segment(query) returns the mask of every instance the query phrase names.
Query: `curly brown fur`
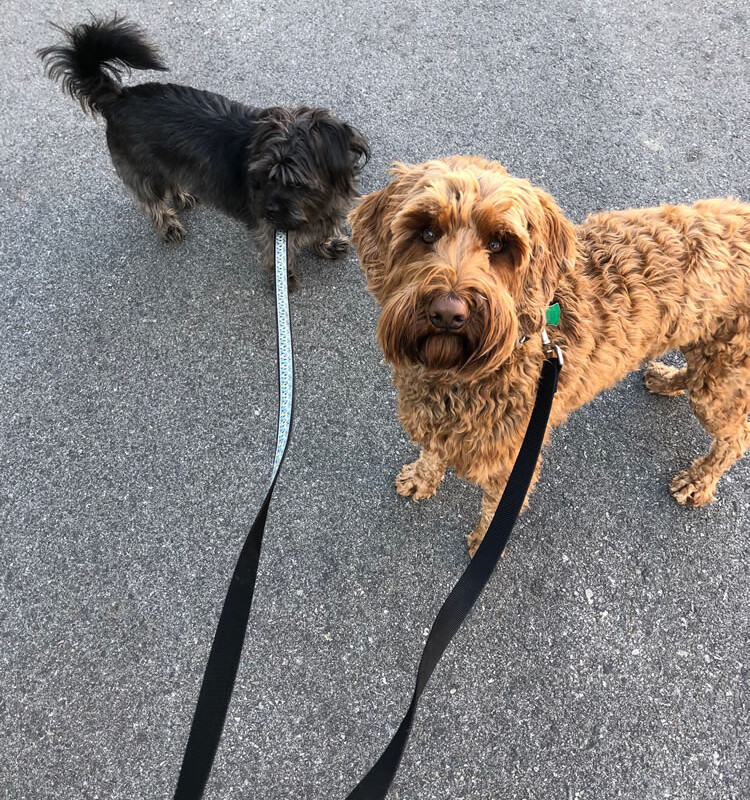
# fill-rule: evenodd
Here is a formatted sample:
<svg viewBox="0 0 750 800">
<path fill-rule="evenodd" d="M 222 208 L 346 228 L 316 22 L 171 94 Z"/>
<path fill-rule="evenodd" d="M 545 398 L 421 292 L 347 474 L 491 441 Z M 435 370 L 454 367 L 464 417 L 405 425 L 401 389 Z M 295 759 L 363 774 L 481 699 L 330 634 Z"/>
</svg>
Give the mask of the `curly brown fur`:
<svg viewBox="0 0 750 800">
<path fill-rule="evenodd" d="M 550 423 L 560 425 L 569 414 L 643 364 L 679 347 L 687 364 L 679 370 L 652 360 L 644 378 L 649 390 L 669 396 L 687 392 L 695 414 L 713 439 L 710 451 L 673 479 L 670 489 L 677 502 L 698 506 L 712 500 L 719 477 L 750 445 L 750 206 L 731 199 L 702 200 L 691 206 L 675 205 L 594 214 L 578 227 L 569 222 L 549 194 L 484 159 L 458 156 L 414 166 L 396 165 L 390 185 L 365 197 L 349 217 L 369 288 L 381 307 L 377 338 L 393 368 L 401 423 L 422 450 L 418 461 L 405 466 L 395 482 L 399 493 L 419 500 L 435 493 L 447 466 L 484 488 L 481 519 L 467 539 L 472 556 L 486 531 L 513 464 L 531 412 L 544 355 L 540 337 L 546 307 L 556 300 L 563 310 L 560 326 L 548 329 L 552 341 L 562 348 L 565 359 Z"/>
<path fill-rule="evenodd" d="M 357 180 L 362 165 L 369 157 L 368 144 L 360 132 L 322 108 L 251 108 L 213 93 L 173 84 L 149 83 L 124 88 L 120 80 L 122 72 L 132 69 L 167 69 L 139 27 L 117 16 L 108 20 L 94 18 L 69 30 L 57 27 L 66 37 L 66 43 L 38 50 L 50 77 L 62 83 L 63 90 L 79 101 L 84 111 L 103 116 L 107 124 L 107 140 L 114 167 L 164 241 L 180 241 L 186 232 L 176 213 L 202 202 L 219 209 L 248 225 L 268 272 L 273 269 L 275 229 L 288 230 L 289 275 L 294 277 L 294 260 L 301 247 L 313 244 L 316 254 L 329 259 L 340 258 L 347 253 L 348 241 L 342 234 L 346 214 L 357 195 Z"/>
</svg>

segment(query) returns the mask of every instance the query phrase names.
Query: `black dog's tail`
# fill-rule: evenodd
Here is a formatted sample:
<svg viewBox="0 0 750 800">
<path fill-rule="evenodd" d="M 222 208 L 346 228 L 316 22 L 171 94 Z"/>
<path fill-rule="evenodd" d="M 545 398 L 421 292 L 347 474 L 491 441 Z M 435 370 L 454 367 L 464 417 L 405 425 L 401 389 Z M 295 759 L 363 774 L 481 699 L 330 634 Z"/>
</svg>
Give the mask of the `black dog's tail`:
<svg viewBox="0 0 750 800">
<path fill-rule="evenodd" d="M 110 20 L 92 18 L 92 22 L 80 24 L 68 30 L 53 24 L 68 39 L 66 44 L 39 49 L 37 53 L 44 63 L 46 73 L 52 80 L 60 80 L 63 90 L 79 102 L 85 112 L 101 113 L 105 104 L 118 96 L 121 91 L 121 73 L 130 69 L 166 71 L 167 67 L 161 62 L 159 54 L 138 26 L 116 15 Z"/>
</svg>

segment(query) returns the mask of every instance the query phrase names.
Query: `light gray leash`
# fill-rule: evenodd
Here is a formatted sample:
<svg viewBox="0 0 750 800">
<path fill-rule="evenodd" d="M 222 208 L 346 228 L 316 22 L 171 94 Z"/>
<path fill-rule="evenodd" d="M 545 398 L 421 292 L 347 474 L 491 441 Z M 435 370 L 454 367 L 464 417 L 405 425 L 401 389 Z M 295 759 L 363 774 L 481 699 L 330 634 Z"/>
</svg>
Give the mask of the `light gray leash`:
<svg viewBox="0 0 750 800">
<path fill-rule="evenodd" d="M 279 404 L 276 451 L 270 481 L 275 482 L 288 443 L 293 411 L 293 395 L 294 383 L 291 326 L 288 297 L 287 254 L 287 233 L 283 231 L 275 231 L 275 274 L 278 344 Z"/>
</svg>

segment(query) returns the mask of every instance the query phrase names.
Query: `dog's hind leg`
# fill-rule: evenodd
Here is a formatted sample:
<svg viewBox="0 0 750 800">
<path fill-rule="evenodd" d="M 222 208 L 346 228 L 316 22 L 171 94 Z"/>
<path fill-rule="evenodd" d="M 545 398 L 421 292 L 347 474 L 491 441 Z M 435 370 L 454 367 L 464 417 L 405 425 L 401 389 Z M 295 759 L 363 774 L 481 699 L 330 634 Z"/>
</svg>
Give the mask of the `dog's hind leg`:
<svg viewBox="0 0 750 800">
<path fill-rule="evenodd" d="M 659 361 L 651 361 L 644 372 L 643 380 L 648 390 L 653 393 L 669 396 L 676 396 L 682 394 L 686 388 L 687 382 L 687 368 L 685 367 L 679 369 L 665 364 Z"/>
<path fill-rule="evenodd" d="M 108 138 L 113 164 L 119 176 L 134 195 L 137 204 L 146 212 L 160 237 L 167 242 L 177 242 L 182 240 L 186 233 L 174 210 L 170 206 L 168 201 L 169 193 L 166 182 L 159 173 L 145 173 L 134 165 L 126 153 L 114 143 L 108 128 Z"/>
<path fill-rule="evenodd" d="M 698 506 L 713 501 L 716 486 L 723 473 L 744 454 L 750 445 L 750 349 L 745 333 L 738 333 L 732 340 L 703 343 L 700 347 L 684 351 L 688 363 L 687 386 L 693 411 L 705 429 L 714 438 L 709 453 L 695 460 L 689 468 L 676 476 L 670 484 L 670 490 L 676 500 L 682 504 Z"/>
<path fill-rule="evenodd" d="M 439 457 L 422 447 L 419 458 L 414 462 L 404 466 L 395 480 L 395 486 L 398 493 L 405 497 L 410 497 L 416 501 L 428 498 L 435 494 L 443 478 L 446 465 Z"/>
<path fill-rule="evenodd" d="M 180 242 L 184 237 L 186 232 L 175 211 L 168 203 L 168 194 L 161 184 L 150 179 L 143 179 L 129 184 L 138 204 L 149 216 L 155 229 L 164 242 Z"/>
<path fill-rule="evenodd" d="M 199 198 L 179 188 L 177 188 L 172 190 L 171 194 L 173 207 L 177 212 L 190 210 L 196 207 L 200 202 Z"/>
</svg>

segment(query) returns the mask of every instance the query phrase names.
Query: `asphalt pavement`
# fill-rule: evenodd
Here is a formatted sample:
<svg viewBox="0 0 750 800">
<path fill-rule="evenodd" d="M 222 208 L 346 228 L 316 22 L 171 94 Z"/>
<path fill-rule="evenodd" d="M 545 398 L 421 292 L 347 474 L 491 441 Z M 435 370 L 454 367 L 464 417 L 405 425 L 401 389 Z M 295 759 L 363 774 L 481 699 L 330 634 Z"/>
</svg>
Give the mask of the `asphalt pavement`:
<svg viewBox="0 0 750 800">
<path fill-rule="evenodd" d="M 10 800 L 170 798 L 211 638 L 239 546 L 265 490 L 277 424 L 273 293 L 241 226 L 207 208 L 187 214 L 188 239 L 180 247 L 161 245 L 113 172 L 101 122 L 93 122 L 45 76 L 33 51 L 58 39 L 46 21 L 72 24 L 115 9 L 110 3 L 4 0 L 0 47 L 0 797 Z M 668 481 L 709 445 L 685 398 L 652 397 L 637 373 L 578 412 L 551 437 L 540 482 L 501 565 L 428 686 L 392 797 L 414 800 L 657 800 L 748 800 L 750 793 L 750 455 L 723 477 L 717 502 L 701 509 L 680 508 L 668 495 Z M 170 68 L 169 78 L 257 105 L 325 105 L 366 132 L 374 153 L 361 181 L 366 192 L 384 186 L 388 164 L 467 152 L 492 157 L 551 192 L 574 222 L 593 211 L 732 195 L 750 201 L 750 12 L 741 1 L 464 3 L 175 0 L 167 3 L 121 2 L 116 7 L 149 30 Z M 450 475 L 435 498 L 418 505 L 395 495 L 392 478 L 417 451 L 398 426 L 390 377 L 374 339 L 377 311 L 354 256 L 334 265 L 304 254 L 292 300 L 298 392 L 294 433 L 270 516 L 243 663 L 207 798 L 343 798 L 385 746 L 406 708 L 427 626 L 467 561 L 464 539 L 479 513 L 479 491 Z"/>
</svg>

